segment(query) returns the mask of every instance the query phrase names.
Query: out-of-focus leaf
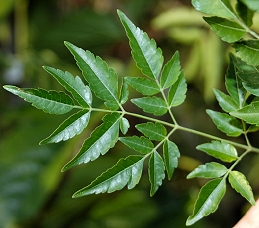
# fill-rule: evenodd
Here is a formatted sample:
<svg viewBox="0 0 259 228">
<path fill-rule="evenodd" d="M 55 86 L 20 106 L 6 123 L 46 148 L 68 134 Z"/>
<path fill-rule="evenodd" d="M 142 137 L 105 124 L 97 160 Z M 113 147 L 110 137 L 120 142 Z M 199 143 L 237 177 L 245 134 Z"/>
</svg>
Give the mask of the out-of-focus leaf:
<svg viewBox="0 0 259 228">
<path fill-rule="evenodd" d="M 241 1 L 243 0 L 238 0 L 236 6 L 236 10 L 241 19 L 245 22 L 246 25 L 250 27 L 253 23 L 252 19 L 253 19 L 254 12 L 247 7 L 247 5 L 246 5 Z"/>
<path fill-rule="evenodd" d="M 238 24 L 232 21 L 228 20 L 224 18 L 216 17 L 204 17 L 204 19 L 211 27 L 214 32 L 224 41 L 231 43 L 235 42 L 239 40 L 246 34 L 246 30 L 243 28 Z"/>
<path fill-rule="evenodd" d="M 253 193 L 251 187 L 248 182 L 245 176 L 241 173 L 237 171 L 231 171 L 229 175 L 229 181 L 232 187 L 245 198 L 246 198 L 248 202 L 254 206 L 255 206 L 255 201 Z"/>
<path fill-rule="evenodd" d="M 167 132 L 165 127 L 161 124 L 160 123 L 156 123 L 148 122 L 149 123 L 144 123 L 136 125 L 135 127 L 147 137 L 151 140 L 161 141 L 162 140 L 166 137 Z"/>
<path fill-rule="evenodd" d="M 259 11 L 259 2 L 255 0 L 241 0 L 244 4 L 248 6 L 251 10 L 258 11 Z"/>
<path fill-rule="evenodd" d="M 132 54 L 135 61 L 138 67 L 139 67 L 143 74 L 153 79 L 158 79 L 158 77 L 162 68 L 163 60 L 162 52 L 161 49 L 156 47 L 156 43 L 153 39 L 149 39 L 148 35 L 138 28 L 127 18 L 125 14 L 118 10 L 118 14 L 123 25 L 125 29 L 130 42 L 130 46 L 132 50 Z"/>
<path fill-rule="evenodd" d="M 125 134 L 127 133 L 130 126 L 130 124 L 128 120 L 124 117 L 123 116 L 120 122 L 120 128 L 122 133 Z"/>
<path fill-rule="evenodd" d="M 218 178 L 222 176 L 226 173 L 228 169 L 225 166 L 215 162 L 210 162 L 212 163 L 207 163 L 203 165 L 201 165 L 196 168 L 190 173 L 188 174 L 187 179 L 194 178 L 194 177 L 205 178 Z"/>
<path fill-rule="evenodd" d="M 134 188 L 141 178 L 144 160 L 142 156 L 129 156 L 124 159 L 120 159 L 117 164 L 103 173 L 98 177 L 89 185 L 74 193 L 73 198 L 81 197 L 86 195 L 103 193 L 107 192 L 110 193 L 115 191 L 120 190 L 128 184 L 128 189 Z"/>
<path fill-rule="evenodd" d="M 201 189 L 197 200 L 194 207 L 193 215 L 188 217 L 186 224 L 187 225 L 189 226 L 193 224 L 202 218 L 216 211 L 220 202 L 224 195 L 226 191 L 226 183 L 225 179 L 214 179 L 205 184 Z"/>
<path fill-rule="evenodd" d="M 122 83 L 120 97 L 120 103 L 123 104 L 127 102 L 129 94 L 128 85 L 125 79 L 126 78 L 123 78 Z"/>
<path fill-rule="evenodd" d="M 51 91 L 47 91 L 43 89 L 39 88 L 40 89 L 21 89 L 15 86 L 11 86 L 7 85 L 3 88 L 10 92 L 22 98 L 26 101 L 32 103 L 33 106 L 39 109 L 41 109 L 45 112 L 52 114 L 63 114 L 68 112 L 77 106 L 74 105 L 74 104 L 73 100 L 68 95 L 63 92 Z"/>
<path fill-rule="evenodd" d="M 162 181 L 165 177 L 165 172 L 164 174 L 165 168 L 164 163 L 162 158 L 157 151 L 154 151 L 151 156 L 149 162 L 149 166 L 148 170 L 149 174 L 149 178 L 151 185 L 150 195 L 153 196 L 158 189 L 159 187 L 162 183 Z"/>
<path fill-rule="evenodd" d="M 229 143 L 217 141 L 216 142 L 215 140 L 210 143 L 205 143 L 197 146 L 196 149 L 200 150 L 207 153 L 208 154 L 225 162 L 230 162 L 235 161 L 238 157 L 238 155 L 235 147 Z"/>
<path fill-rule="evenodd" d="M 148 112 L 146 113 L 151 113 L 155 115 L 160 116 L 164 115 L 167 111 L 167 106 L 165 102 L 165 101 L 158 97 L 154 97 L 156 96 L 152 97 L 148 97 L 136 98 L 131 100 L 134 104 L 143 109 L 143 111 Z"/>
<path fill-rule="evenodd" d="M 236 137 L 242 134 L 243 132 L 242 124 L 234 117 L 227 114 L 218 112 L 211 110 L 206 110 L 207 113 L 211 118 L 218 129 L 230 136 Z"/>
</svg>

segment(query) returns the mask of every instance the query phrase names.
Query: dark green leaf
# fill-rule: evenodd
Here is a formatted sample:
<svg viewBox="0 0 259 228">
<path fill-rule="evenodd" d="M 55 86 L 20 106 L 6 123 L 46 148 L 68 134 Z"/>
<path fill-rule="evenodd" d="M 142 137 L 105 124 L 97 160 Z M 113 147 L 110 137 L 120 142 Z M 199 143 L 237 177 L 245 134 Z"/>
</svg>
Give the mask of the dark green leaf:
<svg viewBox="0 0 259 228">
<path fill-rule="evenodd" d="M 259 2 L 256 0 L 241 0 L 244 4 L 248 6 L 251 10 L 258 11 L 259 13 Z"/>
<path fill-rule="evenodd" d="M 236 10 L 241 19 L 243 20 L 246 25 L 250 27 L 253 23 L 252 19 L 253 19 L 254 12 L 247 7 L 242 1 L 243 0 L 238 0 L 236 6 Z"/>
<path fill-rule="evenodd" d="M 110 193 L 115 191 L 120 190 L 128 184 L 128 189 L 134 188 L 141 178 L 144 160 L 142 156 L 129 156 L 124 159 L 120 159 L 117 164 L 103 173 L 98 177 L 89 185 L 74 193 L 73 198 L 81 197 L 86 195 L 103 193 L 107 192 Z"/>
<path fill-rule="evenodd" d="M 167 132 L 165 127 L 161 124 L 159 123 L 155 123 L 149 122 L 147 123 L 139 124 L 135 126 L 135 127 L 147 137 L 151 140 L 161 141 L 162 140 L 166 137 Z"/>
<path fill-rule="evenodd" d="M 120 97 L 120 103 L 122 104 L 126 103 L 126 102 L 128 99 L 129 94 L 128 85 L 125 79 L 126 78 L 123 78 L 122 83 Z"/>
<path fill-rule="evenodd" d="M 103 119 L 103 124 L 102 124 L 94 130 L 89 138 L 85 140 L 82 147 L 76 156 L 69 162 L 63 167 L 62 171 L 65 171 L 74 166 L 77 165 L 91 161 L 92 161 L 98 158 L 101 154 L 104 155 L 109 149 L 113 147 L 118 140 L 119 130 L 119 125 L 121 117 L 118 113 L 114 113 L 110 114 L 107 114 Z"/>
<path fill-rule="evenodd" d="M 120 122 L 120 128 L 122 133 L 125 134 L 127 133 L 130 126 L 130 124 L 128 120 L 124 117 L 123 116 Z"/>
</svg>

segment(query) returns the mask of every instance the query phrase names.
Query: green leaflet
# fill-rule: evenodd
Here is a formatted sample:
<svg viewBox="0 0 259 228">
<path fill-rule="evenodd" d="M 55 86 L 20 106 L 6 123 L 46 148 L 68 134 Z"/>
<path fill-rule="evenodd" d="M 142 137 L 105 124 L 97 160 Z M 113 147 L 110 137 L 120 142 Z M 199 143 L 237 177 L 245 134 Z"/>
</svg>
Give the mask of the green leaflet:
<svg viewBox="0 0 259 228">
<path fill-rule="evenodd" d="M 106 192 L 110 193 L 115 191 L 120 190 L 128 184 L 128 189 L 134 188 L 139 181 L 141 177 L 142 173 L 144 158 L 141 156 L 129 156 L 124 159 L 120 159 L 117 164 L 103 173 L 95 180 L 89 185 L 74 193 L 73 198 L 81 197 L 86 195 L 103 193 Z"/>
<path fill-rule="evenodd" d="M 259 2 L 255 0 L 241 0 L 241 1 L 249 7 L 247 8 L 251 8 L 250 9 L 255 11 L 259 11 Z"/>
<path fill-rule="evenodd" d="M 242 125 L 237 119 L 232 116 L 230 116 L 227 114 L 218 112 L 211 110 L 206 110 L 207 113 L 211 118 L 218 129 L 225 133 L 229 136 L 237 137 L 243 133 Z M 232 111 L 230 114 L 232 115 Z"/>
<path fill-rule="evenodd" d="M 44 66 L 46 67 L 42 67 L 55 78 L 67 91 L 71 93 L 77 102 L 83 107 L 87 107 L 91 106 L 92 102 L 92 96 L 90 88 L 84 84 L 78 76 L 74 77 L 71 73 L 61 71 L 61 70 L 50 67 Z"/>
<path fill-rule="evenodd" d="M 81 133 L 88 124 L 90 117 L 90 112 L 87 110 L 82 110 L 74 114 L 67 119 L 61 124 L 59 126 L 50 136 L 40 142 L 40 144 L 52 143 L 56 143 L 58 142 L 67 140 Z"/>
<path fill-rule="evenodd" d="M 125 134 L 126 134 L 130 126 L 130 124 L 128 120 L 124 117 L 123 116 L 120 122 L 120 128 L 122 133 Z"/>
<path fill-rule="evenodd" d="M 144 95 L 154 95 L 161 91 L 160 90 L 160 89 L 156 82 L 153 81 L 147 78 L 135 77 L 125 77 L 126 80 L 128 84 L 129 84 L 135 89 L 139 92 L 143 94 Z"/>
<path fill-rule="evenodd" d="M 253 23 L 253 18 L 254 12 L 247 7 L 247 5 L 246 5 L 241 1 L 243 0 L 238 0 L 236 6 L 236 10 L 241 19 L 243 20 L 246 25 L 250 27 Z"/>
<path fill-rule="evenodd" d="M 156 43 L 153 39 L 149 39 L 148 35 L 138 28 L 127 18 L 125 14 L 118 10 L 118 14 L 121 21 L 125 29 L 130 42 L 130 46 L 132 50 L 132 55 L 138 67 L 139 67 L 143 74 L 153 79 L 158 79 L 159 74 L 161 70 L 163 62 L 163 58 L 161 49 L 156 47 Z"/>
<path fill-rule="evenodd" d="M 210 162 L 212 163 L 206 163 L 205 165 L 201 165 L 196 168 L 190 173 L 188 174 L 187 179 L 194 178 L 194 177 L 205 178 L 218 178 L 222 176 L 226 173 L 228 169 L 225 166 L 215 162 Z"/>
<path fill-rule="evenodd" d="M 94 130 L 89 138 L 85 140 L 82 147 L 76 156 L 62 168 L 62 171 L 65 171 L 73 167 L 73 166 L 88 162 L 97 159 L 100 155 L 104 155 L 109 149 L 113 147 L 118 140 L 119 130 L 119 125 L 121 117 L 120 114 L 116 113 L 111 113 L 113 114 L 107 114 L 103 119 L 103 123 Z"/>
<path fill-rule="evenodd" d="M 249 203 L 254 206 L 255 205 L 255 201 L 253 193 L 251 188 L 245 176 L 241 173 L 237 171 L 231 171 L 229 175 L 229 181 L 232 187 L 245 198 L 246 198 Z"/>
<path fill-rule="evenodd" d="M 123 104 L 127 102 L 129 94 L 128 85 L 125 79 L 126 78 L 123 78 L 121 87 L 120 98 L 120 104 Z"/>
<path fill-rule="evenodd" d="M 206 183 L 201 189 L 199 193 L 199 195 L 194 207 L 193 215 L 188 217 L 186 224 L 188 226 L 192 225 L 193 224 L 202 218 L 216 211 L 220 202 L 224 195 L 226 191 L 226 183 L 225 179 L 215 179 Z"/>
<path fill-rule="evenodd" d="M 166 169 L 168 176 L 168 180 L 170 180 L 172 178 L 174 170 L 178 165 L 178 158 L 180 157 L 180 153 L 178 148 L 176 144 L 173 142 L 169 140 L 166 140 L 163 146 L 163 153 L 165 164 Z"/>
<path fill-rule="evenodd" d="M 158 97 L 152 96 L 154 97 L 146 97 L 131 99 L 132 103 L 133 103 L 139 107 L 143 109 L 143 111 L 148 112 L 146 113 L 151 113 L 157 116 L 161 116 L 165 114 L 167 111 L 167 106 L 165 102 L 165 101 Z"/>
<path fill-rule="evenodd" d="M 146 154 L 151 152 L 154 148 L 154 146 L 152 142 L 148 139 L 143 136 L 140 137 L 136 136 L 132 136 L 130 137 L 120 137 L 119 140 L 126 145 L 131 148 L 138 152 L 143 153 L 141 154 Z"/>
<path fill-rule="evenodd" d="M 211 27 L 214 32 L 224 41 L 231 43 L 235 42 L 239 40 L 246 34 L 246 30 L 238 24 L 232 21 L 228 20 L 224 18 L 216 17 L 204 17 L 204 19 Z"/>
<path fill-rule="evenodd" d="M 230 162 L 235 161 L 238 157 L 238 155 L 235 147 L 229 143 L 217 141 L 214 140 L 210 143 L 205 143 L 197 146 L 196 149 L 200 150 L 214 157 L 226 162 Z"/>
<path fill-rule="evenodd" d="M 73 55 L 78 65 L 82 72 L 84 77 L 89 84 L 90 87 L 97 97 L 105 101 L 109 101 L 112 102 L 112 110 L 114 110 L 114 104 L 117 104 L 117 109 L 119 104 L 118 95 L 118 78 L 116 73 L 113 69 L 108 67 L 107 63 L 99 57 L 95 57 L 90 51 L 85 51 L 68 42 L 64 42 L 66 46 Z M 110 104 L 109 102 L 106 104 Z"/>
<path fill-rule="evenodd" d="M 135 126 L 135 127 L 147 137 L 151 140 L 161 141 L 162 140 L 166 137 L 167 133 L 166 129 L 163 125 L 159 123 L 155 123 L 149 122 L 147 123 L 139 124 Z"/>
<path fill-rule="evenodd" d="M 22 98 L 26 101 L 32 103 L 33 106 L 39 109 L 42 109 L 44 112 L 52 114 L 63 114 L 68 112 L 74 108 L 76 108 L 73 101 L 68 95 L 63 92 L 52 91 L 48 91 L 40 88 L 36 89 L 21 89 L 15 86 L 13 86 L 7 85 L 3 88 L 10 92 Z"/>
<path fill-rule="evenodd" d="M 149 174 L 149 178 L 151 185 L 150 196 L 153 196 L 158 189 L 161 184 L 162 184 L 162 180 L 165 178 L 165 174 L 164 172 L 165 168 L 164 163 L 162 158 L 158 153 L 157 151 L 154 151 L 151 156 L 149 162 L 148 172 Z"/>
</svg>

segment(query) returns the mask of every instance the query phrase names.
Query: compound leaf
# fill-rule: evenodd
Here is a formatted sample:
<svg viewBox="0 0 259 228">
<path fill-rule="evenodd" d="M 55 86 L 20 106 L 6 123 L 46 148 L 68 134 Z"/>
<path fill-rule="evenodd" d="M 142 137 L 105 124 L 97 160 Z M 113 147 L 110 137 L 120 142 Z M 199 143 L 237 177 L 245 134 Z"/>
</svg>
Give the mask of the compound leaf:
<svg viewBox="0 0 259 228">
<path fill-rule="evenodd" d="M 134 188 L 138 183 L 141 177 L 142 173 L 144 158 L 141 156 L 135 156 L 131 155 L 124 159 L 120 159 L 117 164 L 103 173 L 98 177 L 89 185 L 74 193 L 73 198 L 81 197 L 86 195 L 103 193 L 107 192 L 110 193 L 115 191 L 120 190 L 128 184 L 128 189 Z"/>
<path fill-rule="evenodd" d="M 224 195 L 226 191 L 226 183 L 225 179 L 215 179 L 208 182 L 202 187 L 199 193 L 198 198 L 195 204 L 194 208 L 193 215 L 188 217 L 186 224 L 188 226 L 193 224 L 202 218 L 216 211 L 220 202 Z"/>
<path fill-rule="evenodd" d="M 110 113 L 112 114 L 107 114 L 103 119 L 103 124 L 102 124 L 94 130 L 89 138 L 85 140 L 82 147 L 76 156 L 69 162 L 63 167 L 62 171 L 65 171 L 74 166 L 77 165 L 91 161 L 92 161 L 98 158 L 101 154 L 104 155 L 109 149 L 113 147 L 118 140 L 119 130 L 119 125 L 121 117 L 120 114 L 116 113 Z"/>
<path fill-rule="evenodd" d="M 137 27 L 129 20 L 125 14 L 118 10 L 118 14 L 121 21 L 125 29 L 130 42 L 130 46 L 132 50 L 132 55 L 138 67 L 139 67 L 143 74 L 153 79 L 157 79 L 161 70 L 163 62 L 163 58 L 161 49 L 156 47 L 156 43 L 152 38 L 151 41 L 146 33 L 145 33 Z"/>
<path fill-rule="evenodd" d="M 122 133 L 125 134 L 127 133 L 130 126 L 130 124 L 128 120 L 124 117 L 123 116 L 120 122 L 120 128 Z"/>
<path fill-rule="evenodd" d="M 250 10 L 258 11 L 259 13 L 259 2 L 255 0 L 241 0 L 244 4 L 248 6 L 248 8 L 252 9 Z"/>
<path fill-rule="evenodd" d="M 42 109 L 44 112 L 52 114 L 63 114 L 68 112 L 74 108 L 76 107 L 73 101 L 70 96 L 69 96 L 63 92 L 52 91 L 48 91 L 40 88 L 36 89 L 21 89 L 15 86 L 7 85 L 3 88 L 10 92 L 22 98 L 26 101 L 32 103 L 33 106 L 39 109 Z"/>
<path fill-rule="evenodd" d="M 166 137 L 167 132 L 165 127 L 161 124 L 160 123 L 156 123 L 148 122 L 149 123 L 144 123 L 136 125 L 135 127 L 147 137 L 151 140 L 161 141 L 162 140 Z"/>
</svg>

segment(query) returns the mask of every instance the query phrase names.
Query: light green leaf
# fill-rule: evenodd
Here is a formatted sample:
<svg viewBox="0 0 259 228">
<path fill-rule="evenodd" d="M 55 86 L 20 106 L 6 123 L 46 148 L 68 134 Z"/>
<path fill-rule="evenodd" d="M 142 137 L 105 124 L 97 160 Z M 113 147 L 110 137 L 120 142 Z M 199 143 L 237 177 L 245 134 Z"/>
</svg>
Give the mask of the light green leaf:
<svg viewBox="0 0 259 228">
<path fill-rule="evenodd" d="M 194 207 L 193 215 L 188 217 L 186 224 L 188 226 L 192 225 L 193 224 L 204 217 L 216 211 L 220 202 L 224 195 L 226 191 L 226 183 L 225 179 L 215 179 L 206 183 L 201 189 L 199 193 L 199 195 Z"/>
<path fill-rule="evenodd" d="M 86 195 L 103 193 L 107 192 L 110 193 L 115 191 L 120 190 L 128 184 L 128 189 L 132 189 L 138 184 L 141 177 L 142 173 L 144 158 L 141 156 L 129 156 L 124 159 L 120 159 L 117 164 L 103 173 L 98 177 L 89 185 L 74 193 L 73 198 L 81 197 Z"/>
<path fill-rule="evenodd" d="M 165 102 L 165 101 L 158 97 L 154 97 L 156 96 L 152 97 L 148 97 L 136 98 L 131 100 L 132 102 L 133 103 L 144 110 L 145 112 L 150 113 L 151 113 L 157 116 L 161 116 L 165 114 L 167 111 L 167 106 Z"/>
<path fill-rule="evenodd" d="M 210 143 L 205 143 L 197 146 L 196 149 L 200 150 L 208 154 L 225 162 L 230 162 L 235 161 L 238 157 L 238 155 L 235 147 L 229 143 L 217 141 L 214 140 Z"/>
<path fill-rule="evenodd" d="M 135 77 L 125 77 L 126 80 L 128 84 L 129 84 L 135 89 L 139 92 L 143 94 L 144 95 L 154 95 L 161 91 L 157 84 L 153 81 L 147 78 Z"/>
<path fill-rule="evenodd" d="M 235 118 L 234 117 L 227 114 L 218 112 L 211 110 L 206 110 L 207 113 L 211 118 L 218 129 L 225 133 L 229 136 L 237 137 L 243 133 L 242 124 Z M 231 114 L 232 112 L 229 114 Z"/>
<path fill-rule="evenodd" d="M 216 17 L 204 17 L 204 19 L 211 27 L 214 32 L 224 41 L 231 43 L 235 42 L 239 40 L 246 34 L 246 30 L 238 24 L 232 21 L 228 20 L 224 18 Z"/>
<path fill-rule="evenodd" d="M 178 158 L 180 157 L 180 153 L 178 148 L 176 144 L 173 142 L 169 140 L 166 140 L 163 146 L 163 155 L 164 157 L 165 165 L 167 172 L 168 176 L 168 180 L 170 180 L 172 178 L 174 170 L 178 165 Z"/>
<path fill-rule="evenodd" d="M 63 114 L 68 112 L 74 108 L 76 108 L 73 101 L 68 95 L 63 92 L 52 91 L 48 91 L 40 88 L 36 89 L 21 89 L 15 86 L 7 85 L 3 88 L 10 92 L 22 98 L 26 101 L 32 103 L 33 106 L 39 109 L 42 109 L 44 112 L 52 114 Z"/>
<path fill-rule="evenodd" d="M 128 85 L 125 79 L 126 78 L 123 78 L 121 87 L 120 100 L 120 104 L 123 104 L 127 102 L 129 94 Z"/>
<path fill-rule="evenodd" d="M 162 181 L 165 177 L 165 172 L 164 174 L 165 168 L 164 163 L 162 157 L 157 153 L 159 152 L 154 151 L 151 156 L 149 162 L 149 166 L 148 170 L 149 174 L 149 178 L 151 185 L 150 195 L 153 196 L 160 186 L 161 186 L 162 182 Z"/>
<path fill-rule="evenodd" d="M 253 18 L 254 12 L 247 7 L 247 5 L 246 5 L 241 1 L 243 0 L 238 0 L 236 6 L 236 10 L 241 19 L 243 20 L 246 25 L 250 27 L 253 23 Z"/>
<path fill-rule="evenodd" d="M 229 181 L 232 187 L 233 188 L 245 198 L 246 198 L 249 203 L 254 206 L 255 206 L 255 201 L 253 193 L 251 187 L 248 182 L 245 176 L 241 173 L 237 171 L 231 171 L 229 175 Z"/>
<path fill-rule="evenodd" d="M 186 97 L 187 87 L 186 80 L 185 80 L 183 71 L 182 71 L 178 79 L 171 87 L 168 94 L 168 100 L 170 107 L 174 107 L 179 105 L 183 103 Z"/>
<path fill-rule="evenodd" d="M 161 85 L 163 89 L 165 89 L 171 86 L 177 81 L 178 77 L 180 74 L 181 73 L 180 68 L 181 68 L 179 58 L 179 53 L 177 50 L 174 55 L 172 57 L 165 65 L 163 69 L 162 74 L 160 80 Z"/>
<path fill-rule="evenodd" d="M 119 140 L 126 145 L 131 148 L 138 152 L 145 154 L 150 153 L 154 148 L 154 146 L 152 142 L 148 139 L 143 136 L 140 137 L 136 136 L 132 136 L 130 137 L 119 137 Z"/>
<path fill-rule="evenodd" d="M 130 126 L 130 124 L 128 120 L 124 117 L 123 116 L 120 122 L 120 128 L 122 133 L 125 134 L 127 133 Z"/>
<path fill-rule="evenodd" d="M 239 57 L 248 64 L 250 65 L 257 66 L 259 65 L 259 40 L 249 40 L 245 41 L 246 40 L 237 42 L 232 46 L 236 49 L 236 55 Z"/>
<path fill-rule="evenodd" d="M 256 0 L 241 0 L 244 4 L 248 6 L 248 8 L 252 9 L 250 10 L 258 11 L 259 13 L 259 2 Z"/>
<path fill-rule="evenodd" d="M 108 152 L 109 149 L 113 147 L 118 140 L 119 130 L 119 125 L 121 117 L 118 113 L 114 113 L 110 114 L 107 114 L 103 119 L 103 123 L 94 130 L 89 138 L 85 140 L 82 147 L 76 156 L 63 167 L 62 171 L 65 171 L 71 168 L 76 165 L 79 165 L 83 163 L 87 163 L 96 159 L 101 155 L 103 155 Z"/>
<path fill-rule="evenodd" d="M 135 127 L 147 137 L 151 140 L 161 141 L 162 140 L 166 137 L 167 133 L 166 129 L 162 124 L 158 123 L 157 123 L 147 122 L 149 123 L 144 123 L 136 125 Z"/>
<path fill-rule="evenodd" d="M 225 166 L 215 162 L 210 162 L 212 163 L 206 163 L 205 165 L 201 165 L 196 168 L 190 173 L 188 174 L 187 179 L 194 178 L 194 177 L 203 178 L 218 178 L 222 176 L 226 173 L 228 169 Z"/>
<path fill-rule="evenodd" d="M 139 67 L 143 74 L 153 79 L 158 79 L 162 66 L 163 62 L 163 58 L 161 49 L 156 47 L 156 43 L 153 39 L 149 39 L 148 35 L 138 28 L 129 20 L 125 14 L 118 10 L 118 14 L 121 21 L 125 29 L 130 42 L 130 46 L 132 50 L 132 55 L 138 67 Z"/>
<path fill-rule="evenodd" d="M 83 107 L 87 107 L 91 106 L 92 102 L 92 96 L 90 88 L 83 83 L 79 76 L 74 77 L 71 73 L 61 71 L 61 70 L 50 67 L 44 66 L 46 67 L 42 67 L 55 78 L 67 91 L 71 93 L 77 102 Z"/>
<path fill-rule="evenodd" d="M 87 110 L 81 110 L 71 116 L 62 123 L 59 126 L 50 136 L 40 142 L 40 144 L 52 143 L 56 143 L 58 142 L 67 140 L 81 133 L 85 128 L 88 124 L 90 117 L 90 112 Z"/>
</svg>

